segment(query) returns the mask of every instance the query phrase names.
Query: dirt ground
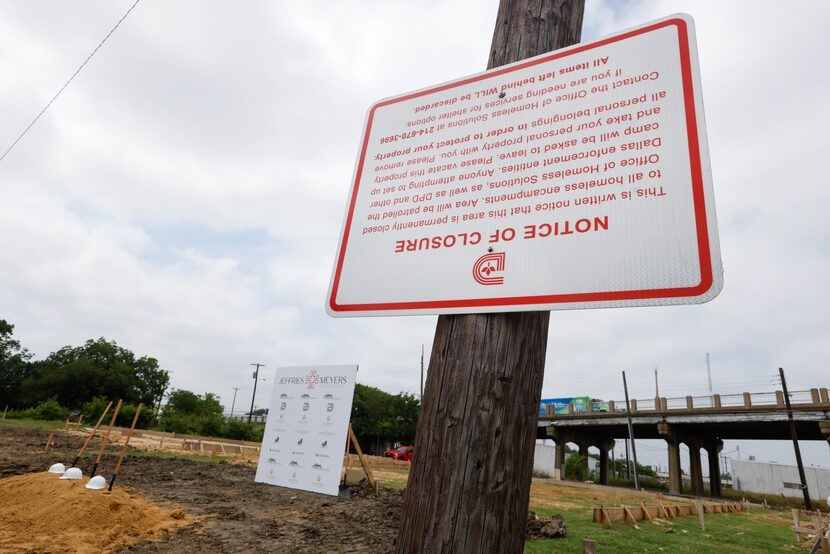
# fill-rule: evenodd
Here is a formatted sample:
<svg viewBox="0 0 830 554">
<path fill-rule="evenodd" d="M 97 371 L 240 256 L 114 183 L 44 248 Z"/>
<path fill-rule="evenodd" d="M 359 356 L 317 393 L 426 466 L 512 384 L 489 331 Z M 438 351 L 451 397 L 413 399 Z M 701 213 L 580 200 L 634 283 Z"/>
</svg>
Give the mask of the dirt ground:
<svg viewBox="0 0 830 554">
<path fill-rule="evenodd" d="M 141 544 L 123 549 L 118 552 L 215 552 L 380 553 L 393 551 L 402 502 L 402 492 L 383 488 L 377 497 L 369 495 L 365 490 L 353 489 L 351 498 L 331 497 L 254 483 L 254 468 L 241 465 L 139 456 L 127 458 L 116 484 L 131 490 L 169 509 L 181 508 L 186 514 L 207 517 L 156 542 Z M 13 426 L 0 425 L 0 478 L 36 471 L 44 471 L 54 462 L 71 463 L 82 443 L 81 439 L 59 431 L 55 432 L 54 445 L 49 453 L 42 452 L 50 431 Z M 100 472 L 109 478 L 118 454 L 113 451 L 102 462 Z M 87 472 L 93 461 L 86 456 L 79 465 Z"/>
</svg>

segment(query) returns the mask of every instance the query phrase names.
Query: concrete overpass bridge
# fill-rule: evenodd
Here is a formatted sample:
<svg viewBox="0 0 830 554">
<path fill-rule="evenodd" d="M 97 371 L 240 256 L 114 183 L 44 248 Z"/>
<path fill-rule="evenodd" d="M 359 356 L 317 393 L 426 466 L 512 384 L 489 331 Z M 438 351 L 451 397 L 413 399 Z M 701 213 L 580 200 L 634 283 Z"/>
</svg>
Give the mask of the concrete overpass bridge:
<svg viewBox="0 0 830 554">
<path fill-rule="evenodd" d="M 721 487 L 719 455 L 725 439 L 772 440 L 790 440 L 787 412 L 782 391 L 672 398 L 659 397 L 651 400 L 631 400 L 631 415 L 635 439 L 664 439 L 667 445 L 669 474 L 669 492 L 681 494 L 682 482 L 680 445 L 685 444 L 689 449 L 692 492 L 701 497 L 704 493 L 701 450 L 706 450 L 708 457 L 711 495 L 720 497 Z M 605 403 L 590 406 L 586 412 L 574 412 L 573 405 L 568 406 L 568 413 L 555 413 L 555 406 L 546 406 L 546 415 L 539 417 L 537 438 L 551 439 L 556 443 L 555 466 L 562 473 L 565 457 L 565 444 L 574 443 L 587 461 L 588 447 L 596 447 L 600 453 L 600 483 L 608 484 L 608 459 L 615 440 L 628 438 L 625 402 L 610 401 L 607 411 L 596 411 L 605 408 Z M 790 391 L 789 396 L 799 440 L 824 440 L 830 442 L 830 402 L 827 387 L 803 391 Z"/>
</svg>

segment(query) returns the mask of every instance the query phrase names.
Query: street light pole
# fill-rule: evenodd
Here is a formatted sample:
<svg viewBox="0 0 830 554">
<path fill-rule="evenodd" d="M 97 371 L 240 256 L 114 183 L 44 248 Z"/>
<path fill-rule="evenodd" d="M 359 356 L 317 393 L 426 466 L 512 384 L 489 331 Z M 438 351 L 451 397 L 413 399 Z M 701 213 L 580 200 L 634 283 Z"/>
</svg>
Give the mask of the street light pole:
<svg viewBox="0 0 830 554">
<path fill-rule="evenodd" d="M 260 366 L 261 367 L 265 365 L 261 363 L 251 363 L 252 366 L 256 366 L 256 369 L 253 375 L 254 380 L 254 384 L 251 405 L 249 412 L 248 419 L 249 425 L 252 421 L 252 414 L 254 409 L 254 405 L 256 390 L 258 379 L 258 374 Z"/>
</svg>

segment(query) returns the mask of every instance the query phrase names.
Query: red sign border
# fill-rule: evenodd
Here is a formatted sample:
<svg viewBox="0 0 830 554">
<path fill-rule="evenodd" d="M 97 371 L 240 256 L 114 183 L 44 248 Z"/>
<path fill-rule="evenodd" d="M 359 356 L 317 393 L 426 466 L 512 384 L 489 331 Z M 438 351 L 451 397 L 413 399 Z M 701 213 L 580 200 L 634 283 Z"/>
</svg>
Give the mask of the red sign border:
<svg viewBox="0 0 830 554">
<path fill-rule="evenodd" d="M 328 301 L 332 312 L 351 312 L 442 309 L 553 304 L 688 297 L 701 296 L 711 289 L 714 282 L 704 192 L 703 174 L 696 113 L 690 48 L 687 22 L 681 18 L 675 17 L 663 21 L 568 50 L 563 52 L 556 52 L 521 63 L 468 78 L 379 102 L 372 107 L 368 115 L 365 132 L 334 276 L 333 284 Z M 687 129 L 701 282 L 693 287 L 654 289 L 508 297 L 355 304 L 337 304 L 336 299 L 344 260 L 372 125 L 375 112 L 381 107 L 480 81 L 610 44 L 674 25 L 678 30 L 679 50 Z"/>
</svg>

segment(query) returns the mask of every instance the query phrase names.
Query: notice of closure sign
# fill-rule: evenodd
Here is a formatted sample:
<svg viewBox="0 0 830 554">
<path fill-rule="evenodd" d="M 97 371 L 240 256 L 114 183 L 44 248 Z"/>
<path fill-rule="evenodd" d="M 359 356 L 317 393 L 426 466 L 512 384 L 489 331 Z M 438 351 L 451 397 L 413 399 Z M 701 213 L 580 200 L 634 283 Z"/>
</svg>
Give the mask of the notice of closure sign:
<svg viewBox="0 0 830 554">
<path fill-rule="evenodd" d="M 368 112 L 327 301 L 329 315 L 341 316 L 495 312 L 702 303 L 715 297 L 723 286 L 693 23 L 687 15 L 677 15 L 589 43 L 578 45 L 459 80 L 376 102 Z"/>
</svg>

